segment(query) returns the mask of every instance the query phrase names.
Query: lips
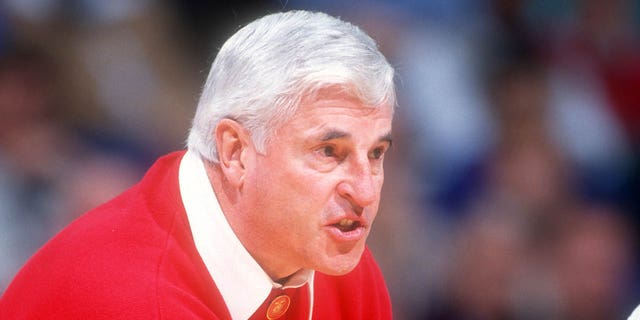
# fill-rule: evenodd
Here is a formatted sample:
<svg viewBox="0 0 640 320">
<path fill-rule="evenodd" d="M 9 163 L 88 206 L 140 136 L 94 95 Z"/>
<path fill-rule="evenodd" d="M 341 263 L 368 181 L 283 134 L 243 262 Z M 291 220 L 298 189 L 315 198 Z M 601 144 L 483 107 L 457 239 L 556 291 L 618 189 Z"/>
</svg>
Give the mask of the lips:
<svg viewBox="0 0 640 320">
<path fill-rule="evenodd" d="M 358 221 L 353 220 L 345 218 L 340 220 L 338 223 L 332 225 L 335 227 L 339 229 L 340 231 L 345 232 L 349 232 L 354 230 L 359 227 L 360 227 L 361 223 Z"/>
<path fill-rule="evenodd" d="M 334 240 L 338 242 L 351 242 L 360 240 L 366 236 L 366 226 L 363 220 L 359 218 L 346 218 L 346 217 L 335 221 L 327 225 L 326 228 L 327 231 Z"/>
</svg>

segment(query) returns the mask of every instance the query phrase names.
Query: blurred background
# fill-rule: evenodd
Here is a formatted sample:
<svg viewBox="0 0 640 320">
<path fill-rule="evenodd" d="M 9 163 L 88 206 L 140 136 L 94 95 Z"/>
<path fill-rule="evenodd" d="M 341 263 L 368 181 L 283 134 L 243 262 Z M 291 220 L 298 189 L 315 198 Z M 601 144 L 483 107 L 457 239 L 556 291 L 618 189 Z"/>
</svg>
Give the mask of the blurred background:
<svg viewBox="0 0 640 320">
<path fill-rule="evenodd" d="M 242 25 L 266 13 L 294 9 L 321 10 L 355 23 L 372 35 L 397 71 L 399 103 L 394 131 L 394 149 L 386 161 L 386 180 L 380 212 L 369 243 L 388 281 L 396 319 L 623 319 L 640 301 L 638 229 L 640 202 L 640 1 L 608 0 L 432 0 L 325 1 L 301 0 L 260 1 L 150 0 L 4 0 L 0 2 L 0 294 L 20 267 L 45 241 L 76 217 L 134 184 L 158 156 L 183 147 L 202 83 L 219 46 Z"/>
</svg>

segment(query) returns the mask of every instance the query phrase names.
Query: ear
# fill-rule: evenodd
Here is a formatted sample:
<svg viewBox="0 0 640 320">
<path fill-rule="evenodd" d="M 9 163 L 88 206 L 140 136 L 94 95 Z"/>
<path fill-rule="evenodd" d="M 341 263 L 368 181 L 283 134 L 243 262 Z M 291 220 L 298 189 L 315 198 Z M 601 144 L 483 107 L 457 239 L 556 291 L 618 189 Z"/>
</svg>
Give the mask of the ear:
<svg viewBox="0 0 640 320">
<path fill-rule="evenodd" d="M 252 146 L 249 134 L 238 122 L 230 119 L 222 119 L 216 127 L 215 132 L 216 143 L 219 159 L 219 164 L 222 172 L 228 181 L 234 186 L 238 188 L 242 186 L 244 180 L 246 169 L 247 154 Z"/>
</svg>

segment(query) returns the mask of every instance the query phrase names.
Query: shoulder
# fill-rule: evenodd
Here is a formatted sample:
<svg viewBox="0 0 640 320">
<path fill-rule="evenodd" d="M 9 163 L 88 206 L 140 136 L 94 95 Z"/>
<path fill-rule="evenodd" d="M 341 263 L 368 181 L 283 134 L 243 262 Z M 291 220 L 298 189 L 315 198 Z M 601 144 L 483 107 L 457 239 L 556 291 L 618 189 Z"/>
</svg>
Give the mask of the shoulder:
<svg viewBox="0 0 640 320">
<path fill-rule="evenodd" d="M 336 318 L 361 319 L 391 319 L 391 303 L 387 287 L 383 276 L 372 254 L 367 247 L 364 252 L 358 265 L 350 273 L 340 276 L 330 276 L 317 272 L 314 281 L 314 317 L 323 318 Z"/>
<path fill-rule="evenodd" d="M 81 217 L 52 239 L 32 257 L 16 276 L 0 301 L 0 314 L 7 314 L 19 318 L 37 318 L 42 317 L 58 319 L 78 316 L 106 318 L 99 315 L 111 309 L 106 304 L 114 304 L 124 296 L 135 294 L 146 288 L 140 278 L 132 279 L 134 274 L 143 269 L 138 260 L 122 250 L 126 230 L 121 229 L 116 217 L 119 208 L 128 196 L 122 196 L 112 202 Z"/>
<path fill-rule="evenodd" d="M 128 305 L 137 309 L 147 309 L 154 304 L 149 294 L 153 289 L 156 266 L 162 253 L 162 244 L 160 240 L 164 235 L 157 232 L 155 228 L 142 228 L 144 219 L 125 213 L 136 197 L 136 187 L 108 203 L 82 216 L 54 237 L 29 260 L 16 276 L 0 301 L 0 314 L 8 313 L 17 318 L 51 318 L 58 319 L 83 317 L 103 319 L 108 318 L 123 318 L 114 312 L 119 309 L 128 310 L 123 307 Z"/>
<path fill-rule="evenodd" d="M 53 238 L 30 259 L 7 289 L 0 302 L 0 318 L 50 318 L 61 319 L 70 318 L 117 319 L 131 318 L 142 319 L 157 318 L 162 309 L 160 304 L 169 301 L 180 294 L 171 295 L 172 289 L 191 294 L 189 286 L 197 282 L 206 283 L 207 278 L 191 237 L 178 194 L 176 155 L 172 159 L 162 158 L 149 171 L 141 182 L 109 202 L 85 214 Z M 173 266 L 180 266 L 182 273 L 175 271 Z"/>
</svg>

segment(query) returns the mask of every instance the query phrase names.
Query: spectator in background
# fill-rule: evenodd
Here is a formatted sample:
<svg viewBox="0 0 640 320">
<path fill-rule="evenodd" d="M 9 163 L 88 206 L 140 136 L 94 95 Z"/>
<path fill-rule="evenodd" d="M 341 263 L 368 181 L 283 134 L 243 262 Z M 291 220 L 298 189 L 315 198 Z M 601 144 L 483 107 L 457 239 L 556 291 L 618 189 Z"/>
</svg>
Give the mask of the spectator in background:
<svg viewBox="0 0 640 320">
<path fill-rule="evenodd" d="M 561 31 L 553 43 L 553 57 L 558 64 L 564 63 L 582 69 L 595 75 L 605 91 L 607 104 L 624 125 L 630 139 L 637 141 L 640 134 L 640 91 L 636 89 L 640 81 L 640 42 L 638 37 L 637 24 L 633 19 L 637 9 L 637 2 L 625 0 L 584 0 L 577 3 L 575 20 Z"/>
<path fill-rule="evenodd" d="M 0 56 L 0 115 L 0 170 L 0 251 L 0 287 L 2 291 L 26 259 L 51 236 L 85 210 L 101 203 L 133 184 L 135 177 L 141 175 L 137 165 L 127 158 L 113 154 L 109 157 L 76 133 L 65 120 L 60 108 L 62 90 L 59 89 L 56 64 L 40 49 L 20 45 Z M 91 178 L 102 174 L 102 179 Z"/>
<path fill-rule="evenodd" d="M 632 288 L 633 276 L 633 229 L 617 210 L 609 207 L 586 203 L 566 210 L 563 214 L 565 220 L 558 231 L 559 236 L 555 239 L 557 243 L 547 262 L 556 281 L 560 313 L 564 319 L 583 319 L 587 320 L 606 319 L 623 319 L 629 312 L 626 308 L 629 303 L 634 303 L 638 301 L 629 301 L 629 292 Z"/>
<path fill-rule="evenodd" d="M 147 166 L 150 156 L 168 148 L 181 145 L 188 121 L 183 108 L 197 90 L 195 76 L 188 81 L 180 76 L 189 70 L 180 47 L 163 48 L 164 38 L 180 33 L 163 6 L 157 2 L 99 1 L 81 0 L 40 2 L 6 1 L 1 3 L 2 23 L 0 54 L 0 115 L 0 228 L 0 293 L 4 290 L 20 266 L 50 237 L 83 212 L 109 199 L 133 184 L 142 174 L 141 168 Z M 140 112 L 151 105 L 154 113 Z"/>
<path fill-rule="evenodd" d="M 594 100 L 600 107 L 600 112 L 591 112 L 592 117 L 582 117 L 590 122 L 597 121 L 613 124 L 592 129 L 579 130 L 586 127 L 584 121 L 576 122 L 569 128 L 575 132 L 571 135 L 575 143 L 567 143 L 566 146 L 578 152 L 582 159 L 589 159 L 597 161 L 583 161 L 579 163 L 584 169 L 584 183 L 586 191 L 592 196 L 623 205 L 636 226 L 640 228 L 640 203 L 637 196 L 640 191 L 640 91 L 640 50 L 638 12 L 640 5 L 637 1 L 619 0 L 586 0 L 576 2 L 575 18 L 554 32 L 557 36 L 550 38 L 551 63 L 555 69 L 563 71 L 564 79 L 571 75 L 575 78 L 580 78 L 585 86 L 574 88 L 558 85 L 558 92 L 584 92 L 589 99 L 580 99 L 574 110 L 593 109 Z M 559 115 L 565 118 L 576 118 L 575 114 Z M 606 139 L 606 143 L 596 143 Z"/>
<path fill-rule="evenodd" d="M 49 236 L 48 224 L 51 218 L 50 210 L 56 206 L 57 199 L 55 195 L 57 183 L 76 150 L 77 145 L 67 130 L 57 122 L 55 111 L 55 81 L 52 72 L 53 67 L 47 59 L 33 50 L 18 49 L 0 56 L 0 133 L 0 208 L 0 230 L 1 261 L 0 284 L 3 290 L 25 259 Z"/>
<path fill-rule="evenodd" d="M 561 150 L 549 129 L 550 92 L 549 77 L 545 69 L 532 60 L 507 61 L 491 79 L 492 107 L 497 124 L 497 143 L 486 163 L 484 182 L 456 231 L 454 240 L 455 246 L 449 262 L 451 271 L 443 302 L 426 314 L 429 319 L 461 319 L 477 317 L 481 319 L 614 319 L 623 315 L 629 288 L 626 284 L 631 278 L 631 242 L 621 213 L 615 209 L 599 205 L 584 197 L 576 187 L 570 157 Z"/>
</svg>

